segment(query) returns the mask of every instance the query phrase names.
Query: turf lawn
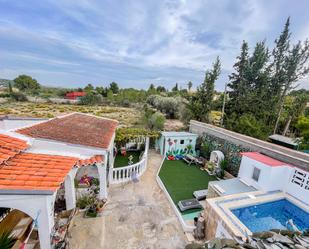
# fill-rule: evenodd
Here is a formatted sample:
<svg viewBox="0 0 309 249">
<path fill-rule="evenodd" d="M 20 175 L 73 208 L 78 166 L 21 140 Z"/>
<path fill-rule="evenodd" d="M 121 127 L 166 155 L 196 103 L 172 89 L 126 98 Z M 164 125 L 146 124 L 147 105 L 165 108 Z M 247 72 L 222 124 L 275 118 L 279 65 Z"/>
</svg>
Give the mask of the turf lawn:
<svg viewBox="0 0 309 249">
<path fill-rule="evenodd" d="M 176 206 L 180 200 L 190 199 L 194 198 L 193 192 L 197 190 L 208 189 L 208 182 L 211 181 L 217 180 L 215 176 L 211 176 L 205 171 L 200 170 L 198 166 L 193 165 L 189 166 L 182 160 L 174 161 L 165 160 L 161 169 L 159 173 L 159 176 L 165 186 Z M 188 213 L 194 210 L 189 210 L 182 213 Z"/>
<path fill-rule="evenodd" d="M 138 162 L 141 152 L 139 151 L 131 151 L 126 153 L 126 156 L 121 155 L 121 153 L 118 153 L 115 158 L 114 165 L 115 168 L 128 166 L 129 159 L 128 158 L 131 154 L 133 157 L 133 164 Z"/>
</svg>

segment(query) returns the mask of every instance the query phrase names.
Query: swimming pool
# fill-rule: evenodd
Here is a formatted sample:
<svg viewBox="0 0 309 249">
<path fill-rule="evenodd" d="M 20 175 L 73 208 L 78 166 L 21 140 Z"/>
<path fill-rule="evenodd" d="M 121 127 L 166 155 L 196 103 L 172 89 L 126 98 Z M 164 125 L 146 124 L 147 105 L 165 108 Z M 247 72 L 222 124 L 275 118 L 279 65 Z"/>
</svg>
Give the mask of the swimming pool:
<svg viewBox="0 0 309 249">
<path fill-rule="evenodd" d="M 294 224 L 298 230 L 303 231 L 309 228 L 309 213 L 300 208 L 292 203 L 286 199 L 282 199 L 280 200 L 274 201 L 261 204 L 234 209 L 231 210 L 234 215 L 250 230 L 253 232 L 257 232 L 266 231 L 273 229 L 286 229 L 293 230 L 293 226 L 290 224 Z"/>
</svg>

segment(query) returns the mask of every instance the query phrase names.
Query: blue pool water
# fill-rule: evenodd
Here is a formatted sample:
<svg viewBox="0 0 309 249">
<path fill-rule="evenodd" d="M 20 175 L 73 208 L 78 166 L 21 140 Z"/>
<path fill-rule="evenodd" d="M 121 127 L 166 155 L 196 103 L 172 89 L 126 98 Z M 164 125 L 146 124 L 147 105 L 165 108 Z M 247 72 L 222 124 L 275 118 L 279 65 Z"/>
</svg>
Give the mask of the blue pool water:
<svg viewBox="0 0 309 249">
<path fill-rule="evenodd" d="M 287 224 L 288 220 L 292 219 L 297 228 L 302 231 L 309 229 L 309 213 L 300 208 L 289 201 L 285 199 L 269 202 L 252 206 L 245 207 L 231 210 L 234 215 L 248 228 L 253 232 L 258 232 L 265 231 L 273 229 L 286 229 L 293 230 L 291 225 Z"/>
</svg>

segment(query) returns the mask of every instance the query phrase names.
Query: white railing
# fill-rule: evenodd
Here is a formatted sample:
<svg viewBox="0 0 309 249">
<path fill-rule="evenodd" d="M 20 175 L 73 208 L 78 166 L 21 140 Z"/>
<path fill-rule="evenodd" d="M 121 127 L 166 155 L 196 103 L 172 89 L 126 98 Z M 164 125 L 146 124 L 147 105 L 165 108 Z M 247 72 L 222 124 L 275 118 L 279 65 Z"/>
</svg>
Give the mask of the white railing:
<svg viewBox="0 0 309 249">
<path fill-rule="evenodd" d="M 145 145 L 145 150 L 139 162 L 125 167 L 114 168 L 111 170 L 113 170 L 111 178 L 111 183 L 114 184 L 124 183 L 132 181 L 139 178 L 146 171 L 147 165 L 149 146 L 149 138 L 146 138 Z"/>
</svg>

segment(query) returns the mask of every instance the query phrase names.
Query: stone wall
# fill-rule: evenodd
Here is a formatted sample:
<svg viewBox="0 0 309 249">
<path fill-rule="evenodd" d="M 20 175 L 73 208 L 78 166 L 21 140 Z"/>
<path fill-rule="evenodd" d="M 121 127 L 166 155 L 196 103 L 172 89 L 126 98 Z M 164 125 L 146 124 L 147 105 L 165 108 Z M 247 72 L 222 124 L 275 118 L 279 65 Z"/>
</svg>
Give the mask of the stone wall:
<svg viewBox="0 0 309 249">
<path fill-rule="evenodd" d="M 294 150 L 274 144 L 264 141 L 247 136 L 234 132 L 216 126 L 192 120 L 190 122 L 190 132 L 197 134 L 201 136 L 208 136 L 215 137 L 220 140 L 226 141 L 237 146 L 242 148 L 248 151 L 257 151 L 274 158 L 297 166 L 309 172 L 309 154 L 308 154 Z"/>
<path fill-rule="evenodd" d="M 207 201 L 206 202 L 206 206 L 204 214 L 205 216 L 205 237 L 207 241 L 216 237 L 217 228 L 219 223 L 220 222 L 226 231 L 231 235 L 233 234 L 233 233 L 229 227 L 223 222 L 221 218 L 215 211 Z"/>
</svg>

